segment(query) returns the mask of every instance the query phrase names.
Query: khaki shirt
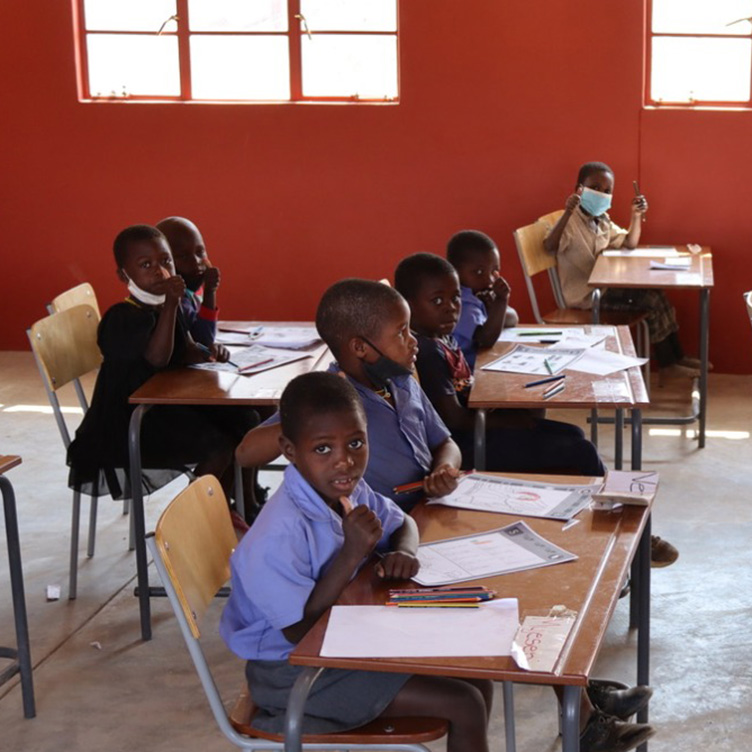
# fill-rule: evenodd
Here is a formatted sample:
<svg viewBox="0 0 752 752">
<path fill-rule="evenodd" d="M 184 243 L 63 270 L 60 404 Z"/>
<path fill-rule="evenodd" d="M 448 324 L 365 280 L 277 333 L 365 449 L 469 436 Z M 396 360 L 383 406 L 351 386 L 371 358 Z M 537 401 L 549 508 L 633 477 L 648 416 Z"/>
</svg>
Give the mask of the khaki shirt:
<svg viewBox="0 0 752 752">
<path fill-rule="evenodd" d="M 607 248 L 621 248 L 628 232 L 612 222 L 607 214 L 594 218 L 586 214 L 578 207 L 571 216 L 562 234 L 557 253 L 558 274 L 567 307 L 586 309 L 591 308 L 591 296 L 592 290 L 587 283 L 598 255 Z"/>
</svg>

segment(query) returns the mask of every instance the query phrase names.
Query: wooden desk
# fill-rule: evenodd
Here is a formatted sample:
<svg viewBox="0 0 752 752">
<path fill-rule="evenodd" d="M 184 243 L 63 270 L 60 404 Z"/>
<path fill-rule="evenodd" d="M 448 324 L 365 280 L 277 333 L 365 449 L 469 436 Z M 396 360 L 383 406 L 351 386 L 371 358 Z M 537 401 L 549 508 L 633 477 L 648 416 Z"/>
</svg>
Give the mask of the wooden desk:
<svg viewBox="0 0 752 752">
<path fill-rule="evenodd" d="M 0 686 L 16 674 L 20 674 L 24 714 L 26 718 L 32 718 L 36 715 L 29 639 L 19 535 L 14 491 L 10 481 L 5 477 L 5 473 L 23 462 L 20 457 L 0 455 L 0 493 L 2 493 L 14 616 L 16 636 L 16 648 L 0 647 L 0 658 L 9 659 L 13 662 L 0 673 Z"/>
<path fill-rule="evenodd" d="M 646 418 L 643 422 L 650 424 L 686 425 L 698 421 L 699 447 L 705 447 L 709 335 L 709 295 L 714 284 L 711 249 L 703 245 L 701 253 L 689 254 L 685 246 L 678 246 L 680 252 L 685 251 L 691 257 L 691 265 L 688 271 L 652 270 L 649 265 L 654 259 L 630 256 L 611 256 L 599 255 L 587 284 L 596 288 L 593 308 L 594 320 L 598 320 L 601 290 L 609 287 L 620 288 L 635 288 L 686 289 L 698 291 L 700 304 L 700 362 L 699 397 L 691 415 L 677 418 L 663 417 Z"/>
<path fill-rule="evenodd" d="M 564 687 L 563 716 L 563 752 L 579 752 L 579 707 L 581 690 L 587 683 L 632 560 L 639 557 L 641 567 L 637 661 L 637 682 L 647 684 L 649 679 L 650 508 L 630 507 L 616 513 L 584 511 L 578 515 L 581 523 L 563 532 L 561 522 L 531 518 L 524 519 L 538 533 L 579 556 L 576 561 L 477 581 L 498 591 L 500 597 L 518 597 L 521 616 L 530 611 L 546 611 L 559 603 L 577 612 L 576 622 L 553 673 L 521 671 L 510 657 L 404 658 L 355 659 L 320 657 L 320 651 L 328 618 L 327 613 L 296 647 L 289 659 L 290 663 L 307 667 L 294 687 L 289 701 L 285 749 L 290 752 L 300 751 L 299 731 L 305 700 L 320 668 L 328 667 L 491 679 L 497 681 L 559 685 Z M 515 517 L 420 504 L 413 512 L 423 541 L 432 541 L 494 529 L 509 523 Z M 389 586 L 374 575 L 372 566 L 367 566 L 345 590 L 338 603 L 346 605 L 384 604 Z M 585 482 L 584 478 L 513 475 L 517 477 L 550 481 Z M 648 720 L 646 711 L 640 720 Z"/>
<path fill-rule="evenodd" d="M 250 376 L 246 376 L 233 373 L 186 368 L 164 370 L 156 374 L 131 395 L 129 402 L 137 406 L 131 417 L 129 429 L 129 453 L 133 519 L 138 583 L 136 593 L 139 598 L 142 639 L 151 640 L 150 599 L 152 594 L 164 595 L 162 588 L 149 588 L 148 567 L 145 537 L 145 521 L 141 480 L 142 471 L 140 445 L 141 424 L 146 411 L 156 405 L 261 406 L 276 405 L 287 382 L 298 376 L 311 371 L 326 368 L 329 363 L 329 349 L 323 344 L 307 350 L 313 356 Z M 292 322 L 263 322 L 268 325 L 294 326 Z M 233 322 L 248 325 L 257 322 Z"/>
<path fill-rule="evenodd" d="M 616 469 L 621 469 L 624 408 L 631 411 L 632 469 L 640 469 L 642 448 L 641 409 L 650 403 L 640 368 L 634 367 L 605 376 L 599 376 L 571 370 L 565 370 L 567 377 L 565 390 L 548 400 L 542 401 L 542 388 L 525 389 L 524 384 L 537 379 L 531 375 L 482 370 L 482 366 L 491 362 L 510 350 L 515 343 L 497 342 L 493 347 L 479 353 L 475 370 L 475 382 L 470 393 L 468 406 L 475 409 L 475 465 L 477 469 L 485 469 L 486 410 L 496 408 L 538 408 L 545 407 L 603 409 L 616 409 Z M 635 357 L 635 351 L 628 326 L 584 326 L 585 332 L 607 331 L 606 349 Z M 552 326 L 548 327 L 559 331 L 563 326 Z M 535 325 L 543 330 L 547 327 Z M 598 425 L 594 421 L 593 430 Z"/>
</svg>

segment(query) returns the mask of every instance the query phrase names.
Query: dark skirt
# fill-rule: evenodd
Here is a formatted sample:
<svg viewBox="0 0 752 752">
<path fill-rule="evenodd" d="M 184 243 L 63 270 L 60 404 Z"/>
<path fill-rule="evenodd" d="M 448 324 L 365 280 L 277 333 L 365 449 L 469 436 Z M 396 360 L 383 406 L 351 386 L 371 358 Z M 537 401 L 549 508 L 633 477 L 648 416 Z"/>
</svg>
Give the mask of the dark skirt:
<svg viewBox="0 0 752 752">
<path fill-rule="evenodd" d="M 609 288 L 602 297 L 602 306 L 604 310 L 623 311 L 638 311 L 647 313 L 646 320 L 648 325 L 651 345 L 662 341 L 678 330 L 675 310 L 662 290 L 656 289 Z"/>
</svg>

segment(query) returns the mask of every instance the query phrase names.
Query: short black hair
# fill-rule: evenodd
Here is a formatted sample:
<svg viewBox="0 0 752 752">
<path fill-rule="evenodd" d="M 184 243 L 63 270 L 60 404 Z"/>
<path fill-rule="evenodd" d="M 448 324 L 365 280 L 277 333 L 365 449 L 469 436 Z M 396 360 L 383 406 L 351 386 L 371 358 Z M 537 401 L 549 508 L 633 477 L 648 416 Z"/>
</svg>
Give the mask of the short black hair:
<svg viewBox="0 0 752 752">
<path fill-rule="evenodd" d="M 456 275 L 455 268 L 445 259 L 432 253 L 420 252 L 407 257 L 400 262 L 395 271 L 394 281 L 395 289 L 408 300 L 414 299 L 425 279 L 440 277 L 447 275 Z"/>
<path fill-rule="evenodd" d="M 358 412 L 365 418 L 365 411 L 358 393 L 347 379 L 333 373 L 321 372 L 311 372 L 298 376 L 289 382 L 281 397 L 279 409 L 282 434 L 293 442 L 297 441 L 299 430 L 305 420 L 313 416 L 335 413 Z"/>
<path fill-rule="evenodd" d="M 346 343 L 353 337 L 375 338 L 382 329 L 385 315 L 389 307 L 404 300 L 396 290 L 384 283 L 354 278 L 348 278 L 335 283 L 326 290 L 320 301 L 317 309 L 315 323 L 319 334 L 337 358 Z"/>
<path fill-rule="evenodd" d="M 583 184 L 585 180 L 593 174 L 599 172 L 607 172 L 614 176 L 613 170 L 605 163 L 597 161 L 583 163 L 579 170 L 577 180 L 577 185 Z"/>
<path fill-rule="evenodd" d="M 484 233 L 476 230 L 463 230 L 453 235 L 450 239 L 447 246 L 447 259 L 455 268 L 460 264 L 466 262 L 470 254 L 477 252 L 488 252 L 496 249 L 496 245 L 492 239 Z"/>
<path fill-rule="evenodd" d="M 126 261 L 130 247 L 134 243 L 158 239 L 166 240 L 164 235 L 158 228 L 148 225 L 140 224 L 127 227 L 118 234 L 114 240 L 113 249 L 115 259 L 118 269 L 123 268 Z"/>
</svg>

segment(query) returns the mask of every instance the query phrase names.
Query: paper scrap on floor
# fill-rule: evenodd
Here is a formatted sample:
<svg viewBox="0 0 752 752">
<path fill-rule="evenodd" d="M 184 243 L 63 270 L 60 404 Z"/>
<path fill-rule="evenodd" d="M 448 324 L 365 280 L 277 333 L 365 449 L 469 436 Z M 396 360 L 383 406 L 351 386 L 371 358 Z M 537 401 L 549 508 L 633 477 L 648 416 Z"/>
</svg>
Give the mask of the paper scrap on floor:
<svg viewBox="0 0 752 752">
<path fill-rule="evenodd" d="M 428 501 L 428 505 L 440 505 L 481 511 L 564 520 L 569 520 L 589 505 L 591 494 L 601 488 L 601 483 L 586 485 L 543 483 L 527 481 L 478 473 L 472 473 L 461 478 L 455 491 L 448 495 Z"/>
<path fill-rule="evenodd" d="M 204 370 L 228 372 L 246 376 L 252 375 L 300 360 L 311 357 L 311 353 L 291 352 L 287 350 L 277 350 L 254 344 L 250 346 L 230 349 L 230 363 L 208 362 L 193 365 L 189 367 Z"/>
<path fill-rule="evenodd" d="M 572 367 L 572 364 L 582 356 L 584 349 L 561 349 L 553 350 L 548 348 L 530 347 L 523 345 L 516 345 L 512 350 L 487 365 L 483 366 L 483 370 L 539 375 L 546 375 L 555 374 Z"/>
<path fill-rule="evenodd" d="M 508 656 L 519 623 L 517 598 L 492 600 L 472 609 L 425 608 L 421 609 L 403 609 L 385 606 L 332 606 L 320 654 L 324 657 L 372 658 L 429 657 Z"/>
<path fill-rule="evenodd" d="M 637 366 L 643 366 L 648 359 L 629 356 L 598 348 L 591 348 L 584 351 L 584 355 L 568 367 L 572 370 L 603 376 Z"/>
<path fill-rule="evenodd" d="M 417 557 L 420 563 L 420 572 L 413 579 L 421 585 L 434 586 L 485 578 L 523 570 L 553 565 L 576 559 L 576 555 L 558 547 L 535 532 L 523 520 L 504 527 L 483 533 L 423 544 L 419 546 Z"/>
<path fill-rule="evenodd" d="M 652 247 L 632 249 L 609 249 L 604 251 L 602 255 L 610 257 L 656 258 L 677 257 L 680 255 L 679 251 L 676 247 L 670 246 L 652 246 Z"/>
</svg>

